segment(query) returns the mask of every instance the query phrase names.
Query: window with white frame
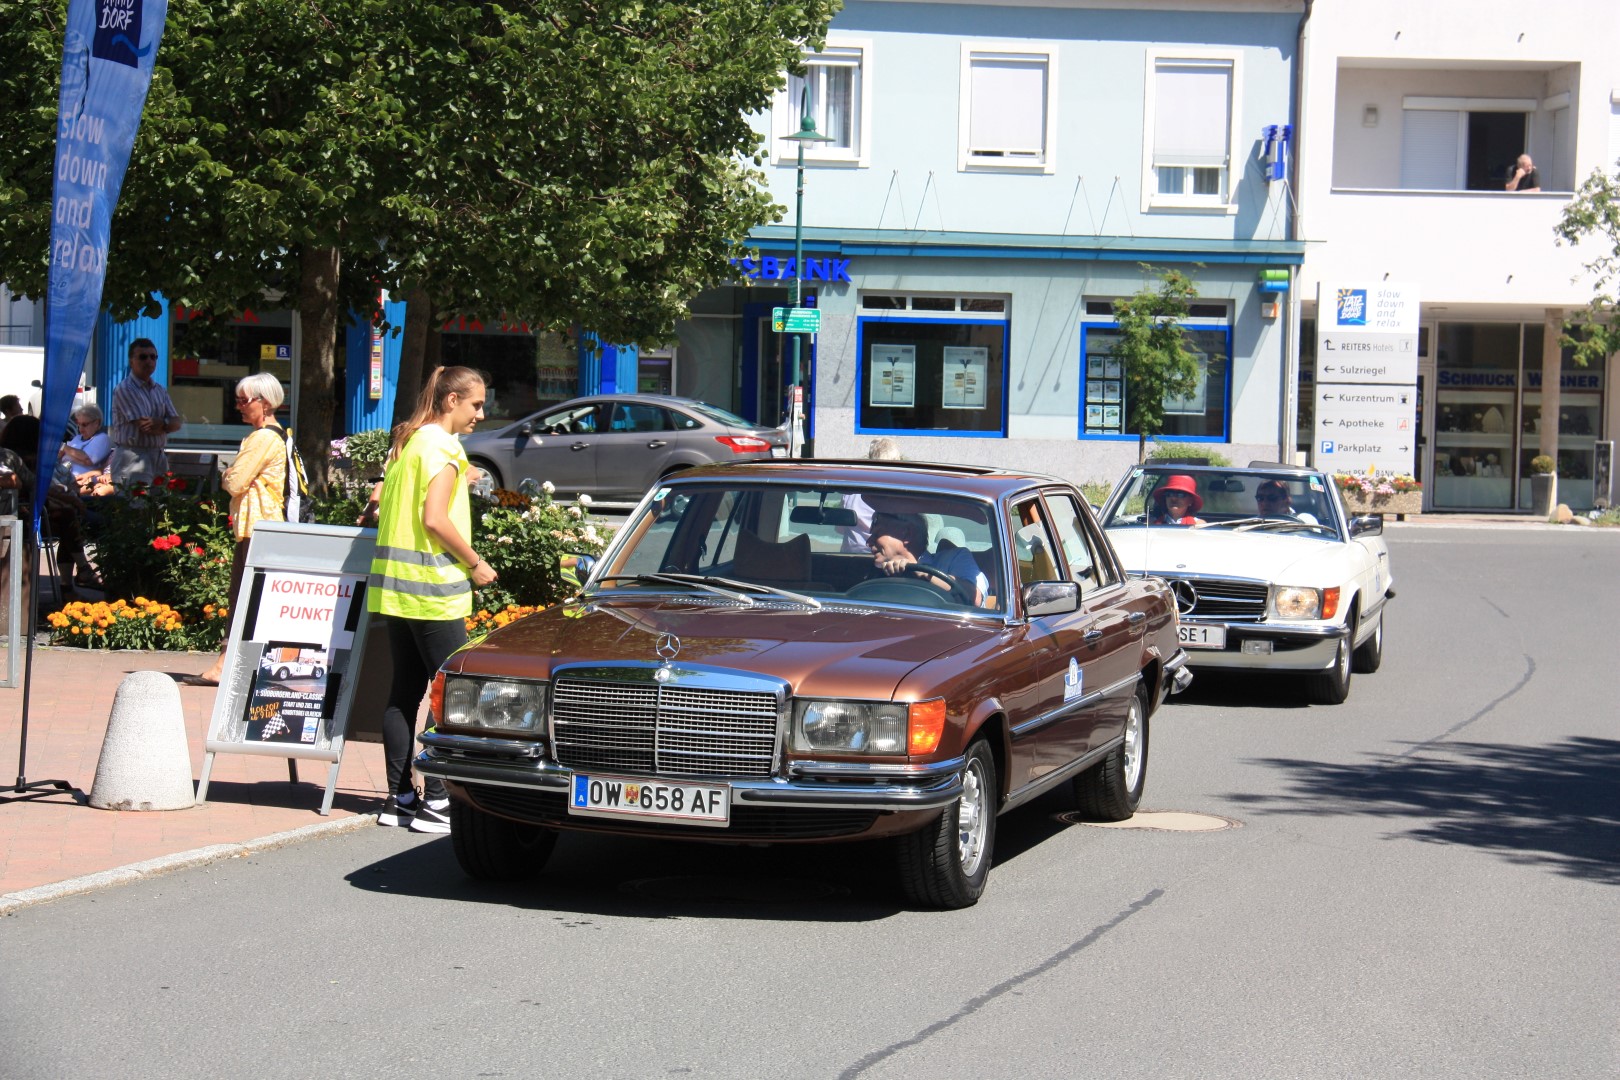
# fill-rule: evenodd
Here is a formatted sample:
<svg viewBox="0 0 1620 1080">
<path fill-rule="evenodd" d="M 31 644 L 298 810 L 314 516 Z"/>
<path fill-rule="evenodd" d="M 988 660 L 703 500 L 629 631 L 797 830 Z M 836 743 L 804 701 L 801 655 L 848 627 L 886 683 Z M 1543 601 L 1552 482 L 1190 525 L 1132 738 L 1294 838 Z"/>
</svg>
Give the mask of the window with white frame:
<svg viewBox="0 0 1620 1080">
<path fill-rule="evenodd" d="M 867 40 L 839 39 L 827 43 L 821 52 L 808 52 L 803 55 L 804 73 L 788 75 L 786 89 L 779 92 L 774 110 L 777 140 L 775 144 L 777 162 L 785 163 L 797 159 L 797 147 L 779 140 L 799 131 L 805 102 L 819 134 L 830 137 L 830 142 L 805 145 L 805 160 L 864 165 L 868 163 L 870 116 L 868 88 L 871 76 L 872 46 Z"/>
<path fill-rule="evenodd" d="M 1146 112 L 1144 210 L 1159 207 L 1229 209 L 1234 206 L 1232 165 L 1236 154 L 1234 139 L 1238 124 L 1238 90 L 1241 84 L 1241 58 L 1235 54 L 1170 55 L 1149 53 Z"/>
<path fill-rule="evenodd" d="M 1495 99 L 1406 96 L 1403 100 L 1400 186 L 1404 189 L 1501 191 L 1512 174 L 1513 164 L 1527 146 L 1528 118 L 1538 105 L 1536 99 Z M 1543 186 L 1547 186 L 1546 169 L 1542 170 Z"/>
<path fill-rule="evenodd" d="M 1053 49 L 963 44 L 959 130 L 959 169 L 1009 169 L 1050 173 L 1055 169 L 1056 108 L 1053 88 L 1056 83 L 1057 56 Z"/>
</svg>

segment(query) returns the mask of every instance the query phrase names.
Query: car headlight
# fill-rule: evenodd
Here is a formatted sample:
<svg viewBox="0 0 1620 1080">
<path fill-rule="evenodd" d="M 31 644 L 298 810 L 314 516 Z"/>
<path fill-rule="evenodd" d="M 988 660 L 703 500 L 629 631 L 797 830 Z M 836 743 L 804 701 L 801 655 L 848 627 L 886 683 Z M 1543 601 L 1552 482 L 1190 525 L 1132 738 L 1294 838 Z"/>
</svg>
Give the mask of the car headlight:
<svg viewBox="0 0 1620 1080">
<path fill-rule="evenodd" d="M 504 680 L 486 680 L 453 676 L 446 678 L 444 692 L 443 723 L 454 726 L 478 727 L 500 732 L 531 733 L 539 731 L 544 710 L 544 688 L 542 684 Z"/>
<path fill-rule="evenodd" d="M 1332 619 L 1336 613 L 1340 591 L 1337 587 L 1322 590 L 1308 587 L 1294 587 L 1272 586 L 1272 608 L 1279 619 L 1320 620 Z"/>
<path fill-rule="evenodd" d="M 803 751 L 828 751 L 867 754 L 906 754 L 908 738 L 908 705 L 901 703 L 874 703 L 847 701 L 806 701 L 797 707 L 794 737 L 795 749 Z"/>
</svg>

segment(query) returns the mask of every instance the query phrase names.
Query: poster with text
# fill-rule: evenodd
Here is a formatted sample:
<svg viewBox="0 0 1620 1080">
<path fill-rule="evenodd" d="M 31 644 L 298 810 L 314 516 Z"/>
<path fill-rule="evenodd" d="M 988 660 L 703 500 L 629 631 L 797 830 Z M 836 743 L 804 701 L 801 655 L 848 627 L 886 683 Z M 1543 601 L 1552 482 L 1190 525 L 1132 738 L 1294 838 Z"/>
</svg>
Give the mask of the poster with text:
<svg viewBox="0 0 1620 1080">
<path fill-rule="evenodd" d="M 951 409 L 983 409 L 987 404 L 988 349 L 984 347 L 945 346 L 943 350 L 942 408 Z"/>
<path fill-rule="evenodd" d="M 874 344 L 871 349 L 869 388 L 869 404 L 875 406 L 914 407 L 915 385 L 915 346 L 896 344 Z"/>
<path fill-rule="evenodd" d="M 323 721 L 330 719 L 338 677 L 333 674 L 334 663 L 340 666 L 352 647 L 355 627 L 364 609 L 365 581 L 357 576 L 269 571 L 257 574 L 257 601 L 247 638 L 263 646 L 246 700 L 244 741 L 314 744 L 321 738 Z"/>
</svg>

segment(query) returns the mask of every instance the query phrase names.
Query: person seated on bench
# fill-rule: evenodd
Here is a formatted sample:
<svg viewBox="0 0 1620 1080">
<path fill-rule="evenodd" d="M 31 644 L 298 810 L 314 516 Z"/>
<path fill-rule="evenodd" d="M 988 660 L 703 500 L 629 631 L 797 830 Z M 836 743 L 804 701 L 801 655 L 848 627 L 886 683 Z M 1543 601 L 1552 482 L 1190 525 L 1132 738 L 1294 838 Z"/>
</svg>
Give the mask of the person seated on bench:
<svg viewBox="0 0 1620 1080">
<path fill-rule="evenodd" d="M 937 569 L 960 581 L 972 594 L 972 604 L 982 607 L 989 589 L 988 580 L 969 550 L 954 545 L 931 552 L 927 548 L 927 524 L 922 514 L 877 512 L 872 519 L 870 546 L 875 566 L 885 575 L 911 574 L 947 594 L 952 593 L 948 582 L 925 573 L 917 573 L 913 568 L 918 565 Z"/>
</svg>

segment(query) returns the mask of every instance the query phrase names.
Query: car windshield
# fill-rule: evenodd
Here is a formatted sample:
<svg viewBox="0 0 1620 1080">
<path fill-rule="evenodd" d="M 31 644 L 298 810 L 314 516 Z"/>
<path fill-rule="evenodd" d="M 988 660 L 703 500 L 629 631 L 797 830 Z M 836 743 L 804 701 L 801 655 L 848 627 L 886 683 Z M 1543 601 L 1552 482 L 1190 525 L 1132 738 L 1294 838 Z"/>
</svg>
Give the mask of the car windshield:
<svg viewBox="0 0 1620 1080">
<path fill-rule="evenodd" d="M 784 483 L 695 480 L 659 486 L 626 525 L 591 581 L 597 598 L 644 591 L 673 592 L 755 605 L 774 599 L 820 607 L 830 604 L 932 608 L 959 613 L 991 614 L 1005 611 L 1002 546 L 990 502 L 965 496 L 875 488 L 859 484 L 803 486 Z"/>
<path fill-rule="evenodd" d="M 1159 526 L 1232 531 L 1284 532 L 1326 538 L 1340 539 L 1334 505 L 1335 493 L 1319 474 L 1243 469 L 1182 469 L 1166 466 L 1135 469 L 1110 499 L 1103 516 L 1104 529 L 1139 528 Z"/>
<path fill-rule="evenodd" d="M 686 407 L 724 425 L 735 427 L 748 428 L 759 426 L 746 419 L 717 406 L 701 401 L 685 403 Z"/>
</svg>

